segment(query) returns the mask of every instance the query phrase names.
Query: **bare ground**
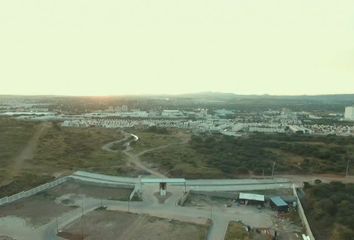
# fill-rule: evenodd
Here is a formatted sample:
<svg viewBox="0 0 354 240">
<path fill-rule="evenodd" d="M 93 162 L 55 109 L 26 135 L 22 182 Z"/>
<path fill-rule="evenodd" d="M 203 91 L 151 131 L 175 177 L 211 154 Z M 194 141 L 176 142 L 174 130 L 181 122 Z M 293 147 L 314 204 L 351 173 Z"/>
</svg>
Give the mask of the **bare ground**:
<svg viewBox="0 0 354 240">
<path fill-rule="evenodd" d="M 76 182 L 72 181 L 73 182 L 67 182 L 47 191 L 34 195 L 34 196 L 17 201 L 11 204 L 5 205 L 0 207 L 0 218 L 8 216 L 16 216 L 25 219 L 30 225 L 37 226 L 42 225 L 70 210 L 78 206 L 73 205 L 72 200 L 83 195 L 93 198 L 115 200 L 128 200 L 133 188 L 123 186 L 120 188 L 109 187 Z"/>
<path fill-rule="evenodd" d="M 191 240 L 206 239 L 208 228 L 206 225 L 198 225 L 189 223 L 185 223 L 177 221 L 171 221 L 146 215 L 140 215 L 115 211 L 96 210 L 84 216 L 81 220 L 76 221 L 61 233 L 60 236 L 70 240 L 80 239 L 82 232 L 86 240 L 94 239 L 119 240 L 127 240 L 131 239 L 138 240 L 153 240 L 176 239 Z M 89 226 L 95 225 L 94 229 Z"/>
<path fill-rule="evenodd" d="M 17 201 L 11 204 L 5 205 L 0 207 L 0 218 L 10 216 L 14 216 L 19 217 L 25 219 L 28 224 L 34 226 L 39 226 L 44 224 L 48 222 L 52 219 L 63 214 L 64 213 L 72 210 L 72 207 L 68 207 L 60 204 L 56 204 L 53 198 L 44 194 L 37 194 L 37 195 Z"/>
<path fill-rule="evenodd" d="M 86 195 L 84 196 L 101 199 L 118 200 L 128 200 L 130 195 L 133 190 L 133 187 L 127 186 L 122 185 L 121 187 L 110 187 L 84 183 L 80 182 L 70 181 L 48 191 L 48 195 L 49 194 L 56 196 L 61 196 L 67 194 Z"/>
</svg>

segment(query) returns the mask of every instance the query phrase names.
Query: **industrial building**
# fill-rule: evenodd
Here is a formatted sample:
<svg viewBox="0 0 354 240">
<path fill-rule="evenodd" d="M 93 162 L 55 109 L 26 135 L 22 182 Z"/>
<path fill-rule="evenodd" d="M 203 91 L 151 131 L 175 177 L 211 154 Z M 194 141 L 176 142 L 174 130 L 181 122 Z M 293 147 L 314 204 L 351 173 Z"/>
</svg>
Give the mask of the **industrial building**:
<svg viewBox="0 0 354 240">
<path fill-rule="evenodd" d="M 239 200 L 246 205 L 251 204 L 259 204 L 263 205 L 265 201 L 265 197 L 264 195 L 249 193 L 240 193 L 239 196 Z"/>
<path fill-rule="evenodd" d="M 185 117 L 183 113 L 179 110 L 163 110 L 161 114 L 162 117 L 173 118 L 178 118 Z"/>
<path fill-rule="evenodd" d="M 272 197 L 270 202 L 270 205 L 279 212 L 287 212 L 288 210 L 288 205 L 281 197 L 277 196 L 276 197 Z"/>
<path fill-rule="evenodd" d="M 354 106 L 349 106 L 345 108 L 344 119 L 347 120 L 354 121 Z"/>
</svg>

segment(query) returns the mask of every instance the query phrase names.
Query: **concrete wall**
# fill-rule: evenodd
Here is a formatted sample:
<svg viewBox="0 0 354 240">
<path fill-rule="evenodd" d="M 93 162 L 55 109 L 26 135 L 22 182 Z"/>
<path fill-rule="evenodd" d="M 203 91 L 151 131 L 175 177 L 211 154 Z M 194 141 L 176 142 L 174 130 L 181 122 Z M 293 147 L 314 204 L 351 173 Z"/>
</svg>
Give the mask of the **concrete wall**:
<svg viewBox="0 0 354 240">
<path fill-rule="evenodd" d="M 308 221 L 303 208 L 301 202 L 299 198 L 294 184 L 293 186 L 293 190 L 294 196 L 295 196 L 297 200 L 298 212 L 303 224 L 304 225 L 306 230 L 306 234 L 310 237 L 310 240 L 315 240 L 314 236 L 312 232 Z"/>
<path fill-rule="evenodd" d="M 19 193 L 9 196 L 1 198 L 0 201 L 0 206 L 9 203 L 11 203 L 20 199 L 32 196 L 42 191 L 44 191 L 59 185 L 67 181 L 71 177 L 65 177 L 57 179 L 56 180 L 39 186 L 26 191 L 23 191 Z"/>
<path fill-rule="evenodd" d="M 138 178 L 131 178 L 110 176 L 85 172 L 78 171 L 72 175 L 60 178 L 54 181 L 47 183 L 41 185 L 26 191 L 21 192 L 13 195 L 4 197 L 0 199 L 0 206 L 6 204 L 28 197 L 32 196 L 38 193 L 49 189 L 57 186 L 69 180 L 73 180 L 86 182 L 95 184 L 108 186 L 113 187 L 117 187 L 117 186 L 130 188 L 134 189 L 130 197 L 132 198 L 138 190 L 137 183 L 139 182 Z"/>
</svg>

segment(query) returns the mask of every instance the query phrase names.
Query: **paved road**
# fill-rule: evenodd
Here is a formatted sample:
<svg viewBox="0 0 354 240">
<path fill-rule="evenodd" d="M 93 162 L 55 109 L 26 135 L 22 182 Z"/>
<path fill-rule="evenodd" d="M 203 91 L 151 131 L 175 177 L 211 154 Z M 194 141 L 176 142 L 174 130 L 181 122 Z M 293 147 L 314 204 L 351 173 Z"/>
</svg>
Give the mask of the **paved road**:
<svg viewBox="0 0 354 240">
<path fill-rule="evenodd" d="M 316 179 L 320 179 L 321 181 L 326 182 L 337 181 L 345 183 L 354 183 L 354 176 L 343 176 L 331 174 L 318 174 L 314 175 L 277 175 L 277 177 L 279 177 L 286 178 L 299 185 L 303 185 L 302 184 L 304 181 L 313 183 Z"/>
</svg>

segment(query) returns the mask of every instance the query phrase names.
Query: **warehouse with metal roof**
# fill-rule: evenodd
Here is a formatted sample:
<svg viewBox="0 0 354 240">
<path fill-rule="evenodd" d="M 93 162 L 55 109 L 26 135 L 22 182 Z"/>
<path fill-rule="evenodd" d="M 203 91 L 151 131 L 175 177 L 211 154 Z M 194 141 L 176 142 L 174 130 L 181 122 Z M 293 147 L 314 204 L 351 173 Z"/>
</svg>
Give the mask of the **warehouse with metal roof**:
<svg viewBox="0 0 354 240">
<path fill-rule="evenodd" d="M 285 212 L 288 211 L 288 205 L 281 197 L 277 196 L 275 197 L 271 197 L 271 203 L 270 201 L 271 206 L 281 212 Z"/>
</svg>

